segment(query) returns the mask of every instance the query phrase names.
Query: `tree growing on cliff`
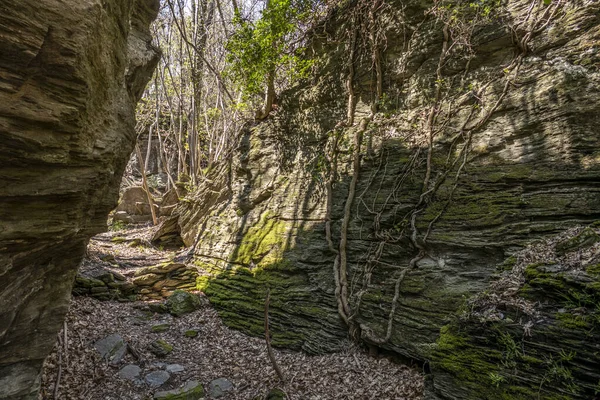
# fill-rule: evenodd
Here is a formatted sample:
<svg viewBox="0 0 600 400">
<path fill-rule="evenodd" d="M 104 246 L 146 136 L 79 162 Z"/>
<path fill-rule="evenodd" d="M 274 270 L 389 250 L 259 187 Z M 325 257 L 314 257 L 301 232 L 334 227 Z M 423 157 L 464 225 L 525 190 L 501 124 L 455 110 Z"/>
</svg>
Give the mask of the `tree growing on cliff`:
<svg viewBox="0 0 600 400">
<path fill-rule="evenodd" d="M 304 55 L 302 28 L 322 5 L 319 1 L 312 0 L 267 0 L 263 11 L 259 18 L 253 21 L 243 17 L 237 9 L 233 21 L 236 31 L 226 44 L 227 49 L 228 73 L 243 93 L 244 98 L 252 101 L 264 93 L 264 102 L 256 113 L 257 119 L 263 119 L 271 112 L 276 96 L 276 83 L 287 81 L 288 83 L 306 75 L 312 64 Z"/>
</svg>

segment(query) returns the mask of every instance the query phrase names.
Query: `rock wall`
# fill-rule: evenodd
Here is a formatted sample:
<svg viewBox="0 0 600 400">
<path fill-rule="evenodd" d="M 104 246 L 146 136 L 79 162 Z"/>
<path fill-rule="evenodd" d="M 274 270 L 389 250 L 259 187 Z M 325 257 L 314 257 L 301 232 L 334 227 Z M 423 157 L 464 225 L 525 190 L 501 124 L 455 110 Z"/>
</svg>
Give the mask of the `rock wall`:
<svg viewBox="0 0 600 400">
<path fill-rule="evenodd" d="M 415 2 L 386 1 L 350 2 L 318 28 L 309 51 L 316 58 L 314 76 L 281 96 L 278 111 L 268 120 L 244 131 L 233 163 L 213 172 L 194 197 L 180 204 L 172 231 L 179 230 L 186 244 L 194 246 L 196 266 L 209 275 L 201 279 L 201 286 L 228 325 L 256 335 L 262 334 L 265 292 L 270 288 L 273 343 L 319 353 L 343 348 L 349 336 L 430 366 L 433 376 L 427 397 L 452 399 L 476 398 L 484 387 L 489 398 L 527 398 L 535 390 L 543 399 L 564 394 L 558 386 L 540 384 L 545 377 L 538 371 L 518 384 L 530 391 L 501 390 L 506 371 L 487 369 L 484 377 L 446 368 L 454 362 L 474 371 L 481 365 L 469 361 L 469 354 L 444 362 L 443 349 L 451 350 L 443 334 L 456 328 L 446 326 L 468 299 L 487 290 L 498 265 L 534 241 L 555 235 L 573 226 L 589 223 L 600 218 L 600 105 L 600 8 L 596 1 Z M 475 382 L 467 396 L 460 388 L 469 380 Z M 590 356 L 590 365 L 597 365 L 597 355 Z M 586 383 L 583 395 L 591 395 Z"/>
<path fill-rule="evenodd" d="M 106 215 L 116 204 L 120 179 L 134 142 L 135 106 L 158 60 L 158 51 L 150 43 L 149 24 L 156 16 L 159 4 L 157 0 L 98 1 L 6 0 L 0 6 L 0 272 L 2 287 L 0 295 L 0 399 L 37 399 L 40 366 L 54 343 L 69 302 L 72 284 L 89 237 L 106 229 Z"/>
<path fill-rule="evenodd" d="M 600 381 L 599 333 L 600 319 L 598 304 L 600 297 L 600 237 L 596 222 L 594 227 L 576 228 L 532 245 L 512 256 L 499 266 L 497 273 L 486 290 L 471 298 L 443 328 L 431 358 L 433 375 L 429 381 L 430 391 L 428 398 L 435 399 L 481 398 L 486 399 L 531 399 L 535 398 L 586 399 L 597 398 Z"/>
</svg>

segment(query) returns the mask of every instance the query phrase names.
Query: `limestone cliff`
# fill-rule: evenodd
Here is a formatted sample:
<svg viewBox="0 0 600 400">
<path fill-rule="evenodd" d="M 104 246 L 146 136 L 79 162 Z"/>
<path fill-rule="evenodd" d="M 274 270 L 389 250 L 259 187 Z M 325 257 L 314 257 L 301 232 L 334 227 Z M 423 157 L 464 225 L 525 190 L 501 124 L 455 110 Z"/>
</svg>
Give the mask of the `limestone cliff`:
<svg viewBox="0 0 600 400">
<path fill-rule="evenodd" d="M 0 281 L 0 399 L 37 399 L 40 366 L 53 345 L 67 309 L 74 277 L 89 237 L 106 229 L 106 217 L 117 201 L 119 183 L 134 142 L 135 106 L 158 60 L 158 51 L 152 46 L 148 26 L 158 12 L 158 0 L 96 0 L 74 1 L 42 0 L 3 0 L 0 6 Z"/>
<path fill-rule="evenodd" d="M 531 398 L 531 393 L 541 393 L 542 398 L 565 394 L 563 386 L 540 384 L 546 379 L 541 368 L 514 383 L 506 369 L 490 369 L 470 375 L 484 363 L 470 362 L 473 352 L 445 359 L 458 344 L 468 343 L 461 335 L 439 336 L 459 328 L 446 326 L 470 297 L 487 290 L 497 266 L 532 242 L 600 218 L 600 5 L 593 1 L 441 1 L 351 1 L 316 29 L 309 53 L 317 59 L 313 77 L 282 95 L 278 111 L 267 121 L 244 131 L 233 163 L 213 172 L 193 197 L 179 206 L 176 224 L 169 220 L 168 226 L 179 229 L 186 244 L 195 245 L 195 262 L 205 275 L 199 283 L 229 325 L 257 335 L 263 332 L 262 310 L 266 291 L 270 287 L 273 343 L 319 353 L 341 348 L 348 336 L 429 365 L 434 373 L 428 396 L 432 398 Z M 536 358 L 557 357 L 560 342 L 549 340 L 548 352 Z M 579 398 L 590 398 L 594 391 L 587 383 L 579 385 Z M 589 355 L 589 368 L 599 368 L 598 355 Z M 477 350 L 485 352 L 486 339 L 477 335 Z M 538 290 L 539 301 L 553 301 Z M 579 383 L 593 375 L 573 378 Z M 467 394 L 460 388 L 471 382 Z M 452 371 L 453 363 L 464 366 Z"/>
</svg>

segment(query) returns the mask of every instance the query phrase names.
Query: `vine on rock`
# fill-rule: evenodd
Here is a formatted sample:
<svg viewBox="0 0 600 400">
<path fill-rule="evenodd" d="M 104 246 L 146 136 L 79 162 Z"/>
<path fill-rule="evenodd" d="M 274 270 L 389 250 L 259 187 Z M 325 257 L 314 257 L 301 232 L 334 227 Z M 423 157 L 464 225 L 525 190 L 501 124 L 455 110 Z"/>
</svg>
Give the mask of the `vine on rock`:
<svg viewBox="0 0 600 400">
<path fill-rule="evenodd" d="M 383 169 L 384 174 L 375 193 L 380 194 L 387 169 L 387 161 L 382 150 L 378 169 L 370 176 L 362 193 L 356 197 L 356 190 L 361 168 L 361 147 L 364 137 L 378 113 L 378 106 L 383 96 L 383 70 L 381 62 L 381 43 L 384 38 L 383 29 L 376 15 L 386 8 L 385 0 L 370 2 L 364 0 L 358 2 L 350 19 L 353 32 L 349 38 L 348 76 L 346 82 L 348 93 L 347 120 L 337 125 L 328 157 L 331 167 L 326 185 L 327 196 L 325 229 L 328 247 L 335 255 L 333 269 L 336 288 L 335 293 L 340 317 L 348 327 L 352 339 L 382 346 L 391 339 L 403 281 L 409 272 L 418 267 L 418 262 L 428 255 L 427 242 L 434 226 L 451 204 L 462 174 L 469 161 L 473 135 L 484 127 L 501 106 L 512 87 L 516 85 L 523 59 L 528 53 L 531 39 L 546 28 L 561 9 L 564 0 L 555 1 L 549 6 L 544 6 L 537 1 L 532 1 L 525 17 L 509 26 L 518 52 L 499 75 L 477 89 L 471 87 L 464 94 L 465 82 L 474 53 L 470 39 L 477 28 L 500 16 L 501 12 L 491 13 L 489 5 L 473 7 L 468 3 L 460 8 L 438 2 L 409 34 L 405 46 L 403 72 L 415 47 L 416 34 L 428 21 L 441 27 L 442 42 L 435 74 L 436 81 L 429 108 L 423 114 L 423 125 L 411 133 L 416 149 L 397 177 L 390 193 L 378 210 L 374 199 L 371 205 L 366 204 L 363 197 L 372 186 L 378 173 Z M 358 322 L 364 294 L 368 291 L 376 265 L 398 268 L 381 260 L 386 244 L 398 243 L 406 238 L 417 252 L 405 266 L 401 268 L 394 281 L 394 291 L 384 334 L 378 335 L 366 324 Z M 369 250 L 362 272 L 362 287 L 356 291 L 350 288 L 347 248 L 349 227 L 353 205 L 356 201 L 359 220 L 358 204 L 362 205 L 373 218 L 374 238 L 378 240 Z M 337 248 L 332 237 L 332 224 L 333 186 L 338 176 L 337 166 L 341 132 L 337 128 L 344 128 L 353 133 L 352 154 L 352 175 L 344 207 Z M 375 97 L 372 102 L 370 114 L 362 118 L 359 124 L 355 126 L 356 93 L 355 86 L 356 73 L 354 64 L 364 46 L 359 46 L 360 37 L 367 37 L 375 79 Z M 443 169 L 434 174 L 433 155 L 436 137 L 451 130 L 449 123 L 459 110 L 473 100 L 469 112 L 450 140 L 450 146 Z M 438 190 L 447 180 L 452 176 L 448 195 L 441 209 L 429 222 L 423 235 L 417 229 L 417 219 L 434 200 Z M 421 166 L 425 170 L 418 199 L 407 211 L 397 197 L 406 182 Z M 443 71 L 450 58 L 467 55 L 464 70 L 460 77 L 459 94 L 451 95 L 452 82 L 445 82 Z M 392 207 L 393 215 L 403 209 L 403 226 L 397 231 L 381 229 L 381 217 L 393 201 L 397 203 Z M 487 108 L 486 99 L 489 87 L 503 79 L 502 89 Z M 421 156 L 421 148 L 426 148 L 425 160 Z M 469 13 L 469 19 L 463 17 Z"/>
</svg>

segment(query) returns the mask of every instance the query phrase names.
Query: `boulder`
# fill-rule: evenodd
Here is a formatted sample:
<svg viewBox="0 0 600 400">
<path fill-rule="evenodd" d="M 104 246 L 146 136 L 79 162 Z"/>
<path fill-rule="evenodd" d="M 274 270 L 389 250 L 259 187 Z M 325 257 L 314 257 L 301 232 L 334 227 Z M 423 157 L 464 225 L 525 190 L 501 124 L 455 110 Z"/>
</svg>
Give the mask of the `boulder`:
<svg viewBox="0 0 600 400">
<path fill-rule="evenodd" d="M 175 208 L 179 202 L 179 194 L 177 188 L 172 188 L 163 195 L 162 201 L 160 207 L 160 216 L 170 216 Z"/>
<path fill-rule="evenodd" d="M 159 246 L 172 247 L 177 248 L 185 245 L 181 237 L 181 229 L 178 223 L 178 216 L 174 215 L 166 218 L 159 226 L 159 227 L 153 235 L 151 241 L 154 245 Z"/>
<path fill-rule="evenodd" d="M 151 215 L 151 211 L 146 192 L 142 187 L 134 186 L 125 189 L 123 193 L 116 209 L 115 208 L 115 213 L 123 212 L 129 215 Z"/>
<path fill-rule="evenodd" d="M 170 296 L 167 300 L 166 304 L 171 314 L 178 317 L 185 314 L 193 312 L 201 307 L 201 302 L 198 296 L 194 294 L 180 290 L 175 290 Z"/>
<path fill-rule="evenodd" d="M 148 303 L 148 309 L 152 312 L 161 314 L 165 314 L 169 312 L 169 310 L 165 303 L 159 302 Z"/>
</svg>

